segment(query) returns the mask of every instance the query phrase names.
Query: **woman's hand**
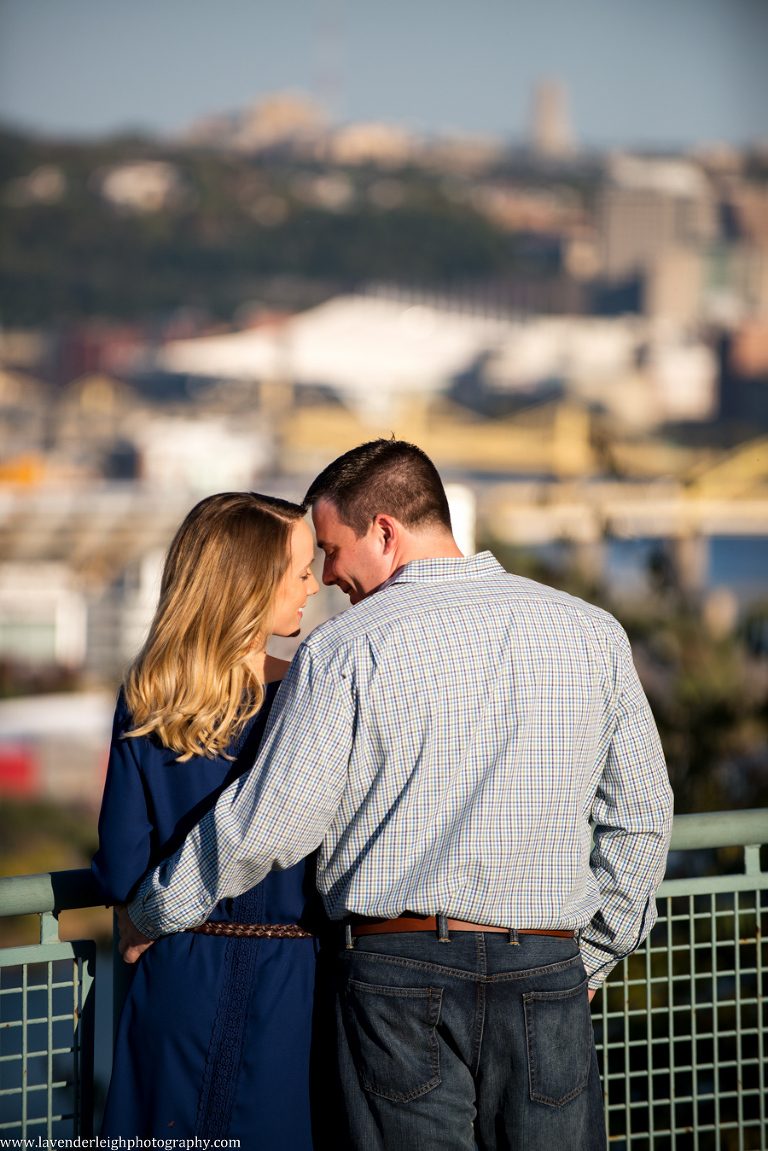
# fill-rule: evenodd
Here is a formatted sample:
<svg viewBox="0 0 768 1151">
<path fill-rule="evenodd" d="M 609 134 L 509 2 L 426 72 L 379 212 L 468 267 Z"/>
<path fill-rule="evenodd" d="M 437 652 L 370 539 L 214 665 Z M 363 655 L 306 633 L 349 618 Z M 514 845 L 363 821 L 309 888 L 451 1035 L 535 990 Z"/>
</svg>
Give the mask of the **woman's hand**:
<svg viewBox="0 0 768 1151">
<path fill-rule="evenodd" d="M 119 951 L 126 963 L 135 963 L 146 950 L 153 944 L 154 940 L 148 938 L 134 925 L 128 914 L 127 907 L 123 905 L 116 905 L 114 909 L 117 917 L 117 923 L 120 936 Z"/>
</svg>

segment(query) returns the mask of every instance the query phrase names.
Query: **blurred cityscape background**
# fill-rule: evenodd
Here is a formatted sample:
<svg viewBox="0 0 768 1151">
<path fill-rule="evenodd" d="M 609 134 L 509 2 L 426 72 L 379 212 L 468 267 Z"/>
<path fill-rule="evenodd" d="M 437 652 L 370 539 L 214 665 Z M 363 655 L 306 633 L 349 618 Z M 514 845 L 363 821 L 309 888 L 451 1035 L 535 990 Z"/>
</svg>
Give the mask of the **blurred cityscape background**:
<svg viewBox="0 0 768 1151">
<path fill-rule="evenodd" d="M 116 688 L 151 619 L 165 549 L 179 521 L 199 498 L 216 490 L 253 489 L 299 499 L 318 470 L 349 446 L 392 432 L 425 448 L 449 485 L 457 533 L 467 552 L 489 547 L 509 570 L 548 582 L 609 608 L 624 624 L 664 742 L 679 811 L 743 808 L 768 803 L 768 84 L 768 10 L 741 0 L 681 3 L 672 14 L 634 0 L 618 5 L 547 0 L 535 18 L 525 5 L 394 3 L 385 16 L 369 3 L 226 4 L 115 5 L 6 0 L 0 7 L 0 859 L 5 875 L 85 865 L 93 848 Z M 306 619 L 309 627 L 347 606 L 335 589 L 322 589 Z"/>
</svg>

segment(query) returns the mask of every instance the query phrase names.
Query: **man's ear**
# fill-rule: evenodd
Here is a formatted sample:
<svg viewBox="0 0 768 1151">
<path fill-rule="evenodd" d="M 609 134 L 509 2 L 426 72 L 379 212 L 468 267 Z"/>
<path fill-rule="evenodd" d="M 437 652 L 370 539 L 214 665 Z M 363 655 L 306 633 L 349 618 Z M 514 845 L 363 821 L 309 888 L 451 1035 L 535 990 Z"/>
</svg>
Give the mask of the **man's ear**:
<svg viewBox="0 0 768 1151">
<path fill-rule="evenodd" d="M 382 547 L 382 554 L 386 555 L 392 552 L 395 545 L 398 532 L 396 522 L 392 517 L 385 514 L 379 514 L 374 517 L 374 522 Z"/>
</svg>

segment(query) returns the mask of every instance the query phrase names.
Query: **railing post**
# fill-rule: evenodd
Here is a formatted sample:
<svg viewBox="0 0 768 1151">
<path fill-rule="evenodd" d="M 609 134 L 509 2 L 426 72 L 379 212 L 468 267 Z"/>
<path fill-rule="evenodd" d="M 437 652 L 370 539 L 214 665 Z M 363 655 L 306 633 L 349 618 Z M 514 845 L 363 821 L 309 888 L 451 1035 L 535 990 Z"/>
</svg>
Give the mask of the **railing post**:
<svg viewBox="0 0 768 1151">
<path fill-rule="evenodd" d="M 58 926 L 58 912 L 43 912 L 40 916 L 40 944 L 45 945 L 59 942 Z"/>
<path fill-rule="evenodd" d="M 82 958 L 80 1021 L 80 1054 L 81 1082 L 79 1094 L 79 1131 L 86 1136 L 91 1136 L 93 1132 L 94 1086 L 95 1018 L 95 998 L 94 989 L 96 961 L 95 952 Z"/>
<path fill-rule="evenodd" d="M 762 873 L 760 861 L 760 856 L 761 844 L 754 844 L 744 846 L 744 870 L 746 875 L 757 875 Z"/>
</svg>

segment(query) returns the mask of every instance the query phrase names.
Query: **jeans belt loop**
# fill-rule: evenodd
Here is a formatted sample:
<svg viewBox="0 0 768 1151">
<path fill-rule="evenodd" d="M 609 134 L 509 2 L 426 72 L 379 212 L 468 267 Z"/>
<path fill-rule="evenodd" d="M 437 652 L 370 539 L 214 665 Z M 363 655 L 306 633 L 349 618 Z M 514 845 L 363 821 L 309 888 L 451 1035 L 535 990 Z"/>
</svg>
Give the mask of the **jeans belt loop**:
<svg viewBox="0 0 768 1151">
<path fill-rule="evenodd" d="M 345 938 L 345 949 L 350 950 L 354 949 L 354 941 L 352 933 L 352 927 L 351 922 L 347 921 L 344 926 Z"/>
<path fill-rule="evenodd" d="M 514 928 L 508 928 L 509 932 L 508 943 L 511 945 L 520 946 L 520 942 L 518 932 L 518 930 Z"/>
<path fill-rule="evenodd" d="M 447 916 L 443 915 L 436 915 L 437 925 L 437 931 L 438 941 L 444 943 L 450 943 L 450 938 L 447 921 Z"/>
</svg>

